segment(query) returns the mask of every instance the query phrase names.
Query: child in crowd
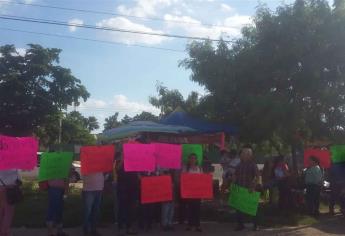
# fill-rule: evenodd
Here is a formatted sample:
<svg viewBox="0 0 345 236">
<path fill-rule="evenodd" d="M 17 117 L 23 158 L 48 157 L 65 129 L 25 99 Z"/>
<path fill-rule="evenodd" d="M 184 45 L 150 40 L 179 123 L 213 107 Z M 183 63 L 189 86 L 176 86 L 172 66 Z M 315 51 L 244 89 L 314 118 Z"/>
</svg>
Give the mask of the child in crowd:
<svg viewBox="0 0 345 236">
<path fill-rule="evenodd" d="M 188 231 L 190 231 L 194 226 L 195 231 L 199 232 L 203 232 L 200 226 L 200 217 L 201 199 L 185 199 L 187 211 L 188 221 L 188 225 L 186 229 Z M 198 166 L 196 154 L 190 154 L 188 158 L 188 162 L 184 172 L 189 173 L 202 173 L 202 168 Z"/>
<path fill-rule="evenodd" d="M 84 205 L 84 224 L 83 226 L 84 236 L 98 236 L 100 235 L 96 228 L 100 211 L 102 196 L 104 185 L 104 174 L 100 172 L 98 173 L 94 173 L 89 175 L 83 176 L 83 191 L 82 193 Z"/>
<path fill-rule="evenodd" d="M 320 194 L 323 178 L 323 174 L 321 169 L 319 165 L 319 159 L 314 156 L 309 157 L 310 167 L 306 170 L 305 174 L 306 194 L 306 202 L 308 213 L 313 216 L 317 217 L 319 216 Z"/>
</svg>

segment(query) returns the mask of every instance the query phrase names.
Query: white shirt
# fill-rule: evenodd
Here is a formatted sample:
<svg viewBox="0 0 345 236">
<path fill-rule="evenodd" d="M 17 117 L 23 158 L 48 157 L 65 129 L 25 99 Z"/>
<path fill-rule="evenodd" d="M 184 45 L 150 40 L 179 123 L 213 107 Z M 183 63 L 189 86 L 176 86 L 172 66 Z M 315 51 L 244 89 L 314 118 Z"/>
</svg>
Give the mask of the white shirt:
<svg viewBox="0 0 345 236">
<path fill-rule="evenodd" d="M 82 177 L 83 181 L 83 191 L 103 191 L 104 185 L 104 177 L 103 173 L 96 173 L 92 174 L 85 176 Z"/>
<path fill-rule="evenodd" d="M 5 185 L 15 185 L 17 180 L 18 179 L 19 179 L 18 171 L 16 170 L 2 170 L 4 171 L 0 171 L 0 178 L 2 181 L 0 181 L 0 186 L 4 186 L 3 185 L 2 183 L 3 181 Z"/>
</svg>

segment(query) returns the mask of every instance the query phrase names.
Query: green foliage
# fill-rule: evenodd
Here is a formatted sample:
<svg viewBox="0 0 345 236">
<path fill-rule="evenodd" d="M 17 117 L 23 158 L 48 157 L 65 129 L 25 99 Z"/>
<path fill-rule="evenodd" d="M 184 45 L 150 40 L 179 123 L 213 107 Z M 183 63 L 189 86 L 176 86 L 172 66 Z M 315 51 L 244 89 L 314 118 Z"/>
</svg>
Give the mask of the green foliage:
<svg viewBox="0 0 345 236">
<path fill-rule="evenodd" d="M 88 118 L 83 117 L 79 112 L 75 111 L 68 113 L 62 121 L 62 143 L 65 144 L 75 144 L 88 145 L 95 144 L 96 142 L 95 136 L 92 134 L 90 134 L 90 127 L 91 129 L 89 122 L 90 117 Z M 97 120 L 94 120 L 96 122 L 92 124 L 98 126 Z M 92 121 L 94 117 L 92 117 Z"/>
<path fill-rule="evenodd" d="M 158 121 L 158 117 L 153 114 L 152 113 L 143 111 L 143 112 L 133 117 L 126 115 L 120 120 L 122 121 L 118 121 L 118 117 L 119 113 L 117 112 L 113 115 L 105 119 L 104 130 L 104 131 L 110 129 L 118 127 L 118 126 L 127 124 L 134 121 Z"/>
<path fill-rule="evenodd" d="M 224 122 L 228 122 L 240 127 L 240 140 L 258 143 L 264 140 L 273 140 L 277 136 L 282 142 L 292 144 L 296 143 L 297 137 L 307 140 L 325 137 L 337 139 L 344 137 L 345 119 L 344 109 L 345 97 L 345 20 L 343 1 L 335 1 L 335 9 L 330 8 L 327 1 L 321 0 L 298 0 L 292 5 L 281 5 L 274 13 L 264 6 L 259 6 L 252 26 L 245 27 L 242 31 L 243 37 L 233 44 L 229 45 L 222 41 L 214 47 L 211 42 L 193 42 L 188 46 L 189 58 L 182 61 L 180 65 L 192 71 L 191 79 L 203 86 L 209 91 L 209 95 L 203 98 L 200 105 L 211 109 L 203 109 L 208 117 L 216 118 Z"/>
<path fill-rule="evenodd" d="M 117 111 L 115 114 L 105 119 L 104 127 L 104 131 L 120 126 L 121 123 L 118 120 L 119 113 Z"/>
<path fill-rule="evenodd" d="M 59 115 L 50 115 L 46 125 L 42 126 L 35 130 L 36 135 L 40 138 L 40 142 L 41 146 L 47 147 L 54 144 L 58 143 L 59 134 L 60 130 L 60 118 L 61 120 L 61 143 L 64 144 L 95 144 L 96 141 L 94 135 L 89 133 L 94 130 L 99 128 L 98 122 L 96 118 L 92 116 L 90 117 L 84 117 L 78 111 L 73 111 L 69 113 L 64 115 L 62 113 Z"/>
<path fill-rule="evenodd" d="M 158 93 L 158 97 L 150 97 L 149 100 L 152 105 L 160 109 L 161 111 L 161 116 L 167 115 L 174 111 L 175 109 L 180 108 L 188 112 L 193 113 L 199 104 L 200 100 L 199 94 L 196 92 L 191 92 L 187 98 L 186 101 L 180 92 L 176 89 L 170 90 L 166 87 L 161 84 L 157 84 L 156 88 Z"/>
<path fill-rule="evenodd" d="M 5 45 L 0 47 L 0 132 L 15 135 L 21 135 L 25 132 L 30 132 L 37 128 L 45 125 L 62 110 L 66 109 L 68 105 L 79 105 L 79 99 L 87 100 L 89 94 L 79 79 L 73 76 L 70 70 L 59 65 L 59 59 L 60 49 L 52 48 L 43 48 L 42 46 L 34 44 L 28 44 L 29 47 L 24 55 L 20 55 L 16 50 L 14 45 Z"/>
</svg>

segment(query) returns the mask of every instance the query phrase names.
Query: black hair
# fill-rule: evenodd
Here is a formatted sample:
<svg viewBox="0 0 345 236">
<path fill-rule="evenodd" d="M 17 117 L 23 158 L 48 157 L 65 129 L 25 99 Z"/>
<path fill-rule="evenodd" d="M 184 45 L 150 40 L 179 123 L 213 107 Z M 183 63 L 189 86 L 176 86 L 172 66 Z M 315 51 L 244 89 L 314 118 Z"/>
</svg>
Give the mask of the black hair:
<svg viewBox="0 0 345 236">
<path fill-rule="evenodd" d="M 191 166 L 190 165 L 190 159 L 193 155 L 194 156 L 197 158 L 197 155 L 194 153 L 190 153 L 192 154 L 189 154 L 188 158 L 187 167 L 187 171 L 189 171 Z"/>
<path fill-rule="evenodd" d="M 310 156 L 309 159 L 314 162 L 317 163 L 318 166 L 320 163 L 319 158 L 315 156 Z"/>
</svg>

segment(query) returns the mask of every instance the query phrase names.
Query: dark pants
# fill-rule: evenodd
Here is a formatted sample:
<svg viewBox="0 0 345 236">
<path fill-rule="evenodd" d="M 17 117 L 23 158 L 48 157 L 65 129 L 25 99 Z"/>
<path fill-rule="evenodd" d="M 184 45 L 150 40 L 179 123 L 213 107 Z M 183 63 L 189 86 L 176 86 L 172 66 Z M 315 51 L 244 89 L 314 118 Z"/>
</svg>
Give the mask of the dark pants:
<svg viewBox="0 0 345 236">
<path fill-rule="evenodd" d="M 48 224 L 54 224 L 58 226 L 62 225 L 62 220 L 64 204 L 64 188 L 50 187 L 48 189 L 48 196 L 49 202 L 47 215 L 47 219 L 46 219 Z"/>
<path fill-rule="evenodd" d="M 312 215 L 317 215 L 319 214 L 320 196 L 320 191 L 321 189 L 319 185 L 313 184 L 307 184 L 306 187 L 306 202 L 308 213 Z"/>
<path fill-rule="evenodd" d="M 335 205 L 338 201 L 339 200 L 340 186 L 336 185 L 331 183 L 330 190 L 331 190 L 330 195 L 329 206 L 329 210 L 332 212 L 334 212 Z"/>
<path fill-rule="evenodd" d="M 244 219 L 243 219 L 245 215 L 245 213 L 243 213 L 237 210 L 236 213 L 236 217 L 237 223 L 239 226 L 243 226 L 244 224 Z M 255 216 L 251 216 L 252 222 L 254 225 L 255 228 L 257 225 L 257 215 Z"/>
<path fill-rule="evenodd" d="M 178 218 L 179 224 L 184 224 L 186 219 L 186 214 L 187 210 L 186 205 L 187 207 L 186 200 L 182 199 L 179 199 L 178 206 Z"/>
<path fill-rule="evenodd" d="M 148 230 L 152 228 L 152 225 L 155 208 L 155 204 L 151 203 L 152 204 L 141 204 L 139 207 L 139 227 L 142 229 Z"/>
<path fill-rule="evenodd" d="M 293 205 L 293 203 L 291 191 L 288 184 L 288 181 L 284 179 L 285 180 L 282 180 L 278 181 L 279 199 L 279 201 L 278 205 L 280 210 L 286 210 L 291 209 L 291 208 Z"/>
<path fill-rule="evenodd" d="M 192 199 L 190 200 L 186 200 L 187 209 L 188 215 L 188 225 L 190 226 L 199 227 L 200 225 L 200 216 L 201 200 L 199 199 Z"/>
<path fill-rule="evenodd" d="M 83 191 L 84 211 L 84 223 L 83 228 L 85 233 L 90 233 L 96 231 L 96 228 L 100 211 L 101 202 L 102 198 L 102 191 Z"/>
<path fill-rule="evenodd" d="M 133 214 L 135 202 L 131 197 L 120 193 L 118 193 L 118 199 L 117 197 L 118 203 L 118 212 L 117 210 L 118 218 L 118 229 L 121 230 L 124 228 L 125 225 L 127 231 L 128 230 L 132 227 L 133 218 Z"/>
</svg>

